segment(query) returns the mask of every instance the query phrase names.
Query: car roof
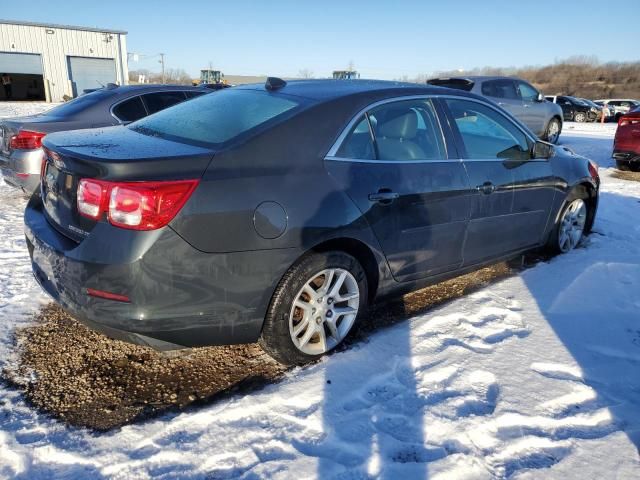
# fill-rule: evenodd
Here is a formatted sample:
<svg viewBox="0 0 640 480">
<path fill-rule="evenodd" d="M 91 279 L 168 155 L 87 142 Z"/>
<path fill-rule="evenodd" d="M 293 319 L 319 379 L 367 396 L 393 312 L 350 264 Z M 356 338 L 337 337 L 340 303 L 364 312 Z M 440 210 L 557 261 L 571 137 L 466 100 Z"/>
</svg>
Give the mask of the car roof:
<svg viewBox="0 0 640 480">
<path fill-rule="evenodd" d="M 302 97 L 315 100 L 327 100 L 363 94 L 387 94 L 391 96 L 440 94 L 453 92 L 452 89 L 424 84 L 392 81 L 355 79 L 351 80 L 317 79 L 319 80 L 299 80 L 287 81 L 283 87 L 277 89 L 278 92 L 289 95 Z M 235 86 L 234 89 L 241 90 L 265 90 L 265 83 Z M 455 91 L 456 95 L 467 92 Z"/>
</svg>

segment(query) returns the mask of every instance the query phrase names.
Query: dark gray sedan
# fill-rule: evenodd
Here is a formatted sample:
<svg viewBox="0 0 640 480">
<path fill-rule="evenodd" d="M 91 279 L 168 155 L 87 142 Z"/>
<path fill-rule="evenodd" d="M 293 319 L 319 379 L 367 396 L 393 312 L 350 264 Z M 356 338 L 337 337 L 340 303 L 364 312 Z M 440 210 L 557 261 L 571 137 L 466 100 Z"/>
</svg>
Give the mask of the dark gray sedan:
<svg viewBox="0 0 640 480">
<path fill-rule="evenodd" d="M 187 86 L 154 85 L 120 86 L 111 84 L 106 87 L 87 94 L 37 115 L 0 120 L 0 168 L 6 183 L 20 188 L 30 195 L 39 183 L 43 156 L 42 141 L 45 135 L 55 132 L 108 126 L 129 123 L 198 95 L 208 93 L 210 91 Z"/>
<path fill-rule="evenodd" d="M 114 337 L 163 349 L 260 341 L 265 350 L 282 363 L 302 363 L 319 357 L 342 343 L 373 299 L 418 288 L 542 246 L 561 253 L 573 249 L 591 229 L 598 204 L 599 177 L 594 163 L 565 149 L 538 140 L 521 123 L 483 97 L 459 90 L 379 81 L 269 81 L 265 84 L 236 87 L 189 101 L 126 126 L 52 134 L 44 139 L 47 156 L 41 188 L 31 199 L 25 211 L 26 236 L 36 279 L 55 300 L 85 324 Z"/>
</svg>

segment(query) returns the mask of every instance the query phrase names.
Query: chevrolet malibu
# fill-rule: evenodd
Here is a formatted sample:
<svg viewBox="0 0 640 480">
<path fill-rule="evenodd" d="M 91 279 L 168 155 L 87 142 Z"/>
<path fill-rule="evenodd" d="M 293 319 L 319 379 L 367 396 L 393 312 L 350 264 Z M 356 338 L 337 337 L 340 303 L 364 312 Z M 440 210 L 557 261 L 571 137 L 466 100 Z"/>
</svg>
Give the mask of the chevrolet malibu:
<svg viewBox="0 0 640 480">
<path fill-rule="evenodd" d="M 568 253 L 592 228 L 598 203 L 599 178 L 595 164 L 569 150 L 540 141 L 523 124 L 485 98 L 467 92 L 431 86 L 375 81 L 284 81 L 270 77 L 265 85 L 243 86 L 194 99 L 125 126 L 51 134 L 44 138 L 46 156 L 40 188 L 32 197 L 25 211 L 26 237 L 36 279 L 59 304 L 86 325 L 115 338 L 164 349 L 260 341 L 265 350 L 283 364 L 297 364 L 311 361 L 340 345 L 359 321 L 366 321 L 365 309 L 374 299 L 413 290 L 540 247 Z"/>
</svg>

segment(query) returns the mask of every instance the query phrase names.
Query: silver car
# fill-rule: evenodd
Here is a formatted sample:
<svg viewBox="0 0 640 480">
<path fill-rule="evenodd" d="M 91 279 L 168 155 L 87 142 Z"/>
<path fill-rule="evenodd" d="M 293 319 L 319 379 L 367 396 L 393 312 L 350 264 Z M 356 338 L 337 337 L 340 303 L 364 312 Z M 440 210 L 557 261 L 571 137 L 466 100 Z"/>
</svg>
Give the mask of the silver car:
<svg viewBox="0 0 640 480">
<path fill-rule="evenodd" d="M 40 172 L 44 156 L 42 148 L 42 140 L 46 135 L 54 132 L 111 126 L 126 124 L 191 98 L 212 92 L 208 89 L 188 86 L 147 85 L 118 86 L 110 84 L 106 87 L 86 94 L 43 113 L 26 117 L 8 118 L 0 121 L 0 169 L 5 182 L 21 189 L 29 196 L 40 183 Z"/>
<path fill-rule="evenodd" d="M 544 96 L 534 87 L 524 80 L 513 77 L 489 76 L 468 76 L 462 77 L 439 78 L 428 80 L 429 84 L 468 91 L 488 98 L 506 110 L 523 123 L 538 137 L 551 143 L 556 143 L 562 130 L 563 122 L 563 116 L 562 109 L 556 104 L 546 101 Z"/>
</svg>

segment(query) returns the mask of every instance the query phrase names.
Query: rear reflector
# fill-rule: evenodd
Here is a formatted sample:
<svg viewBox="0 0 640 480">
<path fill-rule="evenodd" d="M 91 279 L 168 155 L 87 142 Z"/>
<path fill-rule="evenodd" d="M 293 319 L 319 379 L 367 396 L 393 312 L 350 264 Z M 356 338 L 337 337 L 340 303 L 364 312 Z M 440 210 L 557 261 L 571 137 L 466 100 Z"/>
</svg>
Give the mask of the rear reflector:
<svg viewBox="0 0 640 480">
<path fill-rule="evenodd" d="M 124 295 L 117 294 L 105 291 L 88 288 L 86 290 L 87 295 L 98 298 L 101 298 L 121 302 L 130 303 L 130 300 L 128 296 Z"/>
<path fill-rule="evenodd" d="M 106 214 L 109 222 L 115 226 L 128 229 L 141 230 L 155 230 L 168 224 L 184 205 L 198 185 L 199 180 L 164 181 L 152 182 L 110 182 L 91 179 L 83 179 L 79 182 L 77 196 L 77 208 L 81 215 L 98 221 Z"/>
<path fill-rule="evenodd" d="M 41 132 L 25 130 L 20 130 L 18 134 L 11 137 L 10 144 L 10 148 L 16 150 L 25 150 L 36 149 L 42 147 L 42 140 L 46 134 Z"/>
<path fill-rule="evenodd" d="M 599 182 L 599 178 L 598 167 L 593 161 L 589 161 L 588 164 L 589 172 L 592 178 L 598 182 Z"/>
</svg>

